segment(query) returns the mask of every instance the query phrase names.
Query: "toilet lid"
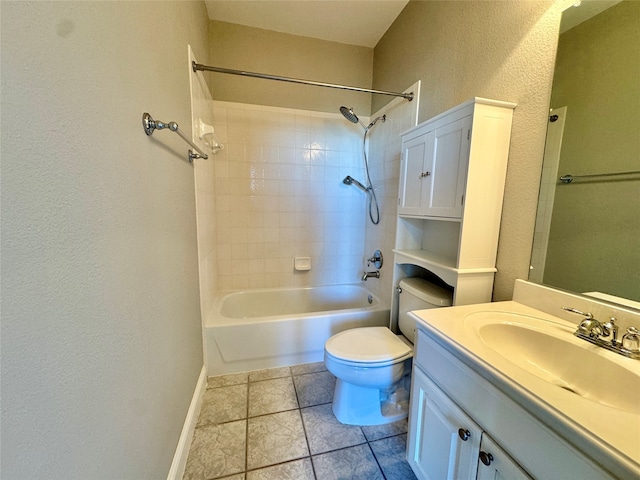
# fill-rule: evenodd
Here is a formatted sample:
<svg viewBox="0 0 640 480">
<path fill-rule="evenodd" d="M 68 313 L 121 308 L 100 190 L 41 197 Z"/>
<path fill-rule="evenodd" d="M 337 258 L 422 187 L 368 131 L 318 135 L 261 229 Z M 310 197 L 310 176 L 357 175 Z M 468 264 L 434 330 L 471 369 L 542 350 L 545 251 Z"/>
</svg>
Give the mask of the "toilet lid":
<svg viewBox="0 0 640 480">
<path fill-rule="evenodd" d="M 325 351 L 336 358 L 357 362 L 382 362 L 396 359 L 412 353 L 412 347 L 404 342 L 386 327 L 365 327 L 347 330 L 333 336 L 325 343 Z"/>
</svg>

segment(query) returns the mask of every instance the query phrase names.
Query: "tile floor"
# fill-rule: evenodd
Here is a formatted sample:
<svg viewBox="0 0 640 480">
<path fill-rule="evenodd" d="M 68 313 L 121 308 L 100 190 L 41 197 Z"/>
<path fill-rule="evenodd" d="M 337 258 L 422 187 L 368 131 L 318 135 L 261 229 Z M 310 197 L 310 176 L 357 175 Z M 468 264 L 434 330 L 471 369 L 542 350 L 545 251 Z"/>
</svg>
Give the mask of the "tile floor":
<svg viewBox="0 0 640 480">
<path fill-rule="evenodd" d="M 363 427 L 342 425 L 334 417 L 331 408 L 335 379 L 324 367 L 323 362 L 213 377 L 209 377 L 183 480 L 210 480 L 214 479 L 237 480 L 375 480 L 410 480 L 415 478 L 405 459 L 407 420 L 383 426 Z"/>
</svg>

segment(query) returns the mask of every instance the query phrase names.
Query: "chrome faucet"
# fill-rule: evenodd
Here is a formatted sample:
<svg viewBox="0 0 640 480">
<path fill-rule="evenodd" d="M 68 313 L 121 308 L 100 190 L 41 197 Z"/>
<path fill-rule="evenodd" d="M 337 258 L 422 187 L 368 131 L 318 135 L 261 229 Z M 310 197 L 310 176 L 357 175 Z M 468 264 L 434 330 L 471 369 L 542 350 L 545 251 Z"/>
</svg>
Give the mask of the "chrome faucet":
<svg viewBox="0 0 640 480">
<path fill-rule="evenodd" d="M 626 334 L 622 338 L 622 342 L 618 342 L 618 332 L 619 328 L 615 317 L 610 317 L 609 321 L 605 323 L 600 322 L 594 318 L 592 314 L 588 312 L 582 312 L 576 309 L 569 307 L 562 307 L 562 309 L 585 317 L 580 323 L 574 335 L 593 344 L 630 358 L 640 359 L 640 332 L 634 327 L 629 327 Z"/>
<path fill-rule="evenodd" d="M 364 272 L 362 277 L 361 280 L 363 281 L 367 281 L 368 278 L 380 278 L 380 274 L 379 270 L 377 270 L 373 272 Z"/>
</svg>

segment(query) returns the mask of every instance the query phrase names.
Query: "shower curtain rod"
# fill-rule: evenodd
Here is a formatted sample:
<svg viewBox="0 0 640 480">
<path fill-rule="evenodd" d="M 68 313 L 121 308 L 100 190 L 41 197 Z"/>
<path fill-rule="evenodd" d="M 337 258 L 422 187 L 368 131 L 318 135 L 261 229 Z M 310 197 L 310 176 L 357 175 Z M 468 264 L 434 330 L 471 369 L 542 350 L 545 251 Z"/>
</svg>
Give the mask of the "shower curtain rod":
<svg viewBox="0 0 640 480">
<path fill-rule="evenodd" d="M 300 84 L 339 89 L 385 95 L 402 97 L 412 102 L 414 96 L 413 92 L 407 93 L 401 93 L 377 90 L 342 85 L 319 82 L 280 76 L 230 69 L 219 67 L 208 66 L 194 62 L 192 64 L 193 71 L 206 71 L 244 76 L 264 79 L 281 81 Z"/>
</svg>

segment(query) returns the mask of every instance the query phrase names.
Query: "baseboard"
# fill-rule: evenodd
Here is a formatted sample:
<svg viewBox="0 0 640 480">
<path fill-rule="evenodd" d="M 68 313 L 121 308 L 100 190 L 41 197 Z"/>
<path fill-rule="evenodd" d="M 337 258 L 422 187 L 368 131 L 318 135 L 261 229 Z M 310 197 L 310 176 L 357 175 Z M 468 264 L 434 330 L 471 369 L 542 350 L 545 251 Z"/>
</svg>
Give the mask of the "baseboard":
<svg viewBox="0 0 640 480">
<path fill-rule="evenodd" d="M 181 480 L 184 474 L 190 448 L 202 402 L 207 383 L 207 376 L 205 366 L 203 365 L 194 393 L 182 430 L 174 456 L 168 475 L 167 480 Z"/>
</svg>

